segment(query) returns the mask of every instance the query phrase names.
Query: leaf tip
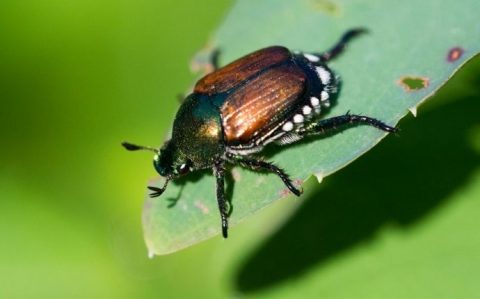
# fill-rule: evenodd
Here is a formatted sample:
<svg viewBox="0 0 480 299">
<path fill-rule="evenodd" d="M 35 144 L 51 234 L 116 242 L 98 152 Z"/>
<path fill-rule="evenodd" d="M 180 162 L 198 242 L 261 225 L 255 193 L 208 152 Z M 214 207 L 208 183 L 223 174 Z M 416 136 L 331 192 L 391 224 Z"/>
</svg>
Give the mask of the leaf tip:
<svg viewBox="0 0 480 299">
<path fill-rule="evenodd" d="M 417 115 L 417 106 L 414 106 L 408 109 L 413 116 L 416 117 Z"/>
<path fill-rule="evenodd" d="M 149 249 L 148 252 L 148 257 L 149 259 L 153 259 L 155 256 L 155 252 Z"/>
<path fill-rule="evenodd" d="M 323 180 L 324 176 L 324 174 L 322 173 L 317 173 L 313 175 L 317 178 L 318 183 L 321 184 Z"/>
</svg>

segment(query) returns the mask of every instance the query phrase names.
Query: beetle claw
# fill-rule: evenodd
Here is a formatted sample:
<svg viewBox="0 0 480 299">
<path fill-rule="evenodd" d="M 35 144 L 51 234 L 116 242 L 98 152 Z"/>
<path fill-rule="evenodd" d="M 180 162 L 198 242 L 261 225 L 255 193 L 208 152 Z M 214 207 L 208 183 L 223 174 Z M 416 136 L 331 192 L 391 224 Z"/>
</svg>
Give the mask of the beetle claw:
<svg viewBox="0 0 480 299">
<path fill-rule="evenodd" d="M 299 197 L 300 196 L 303 194 L 303 189 L 301 186 L 300 189 L 294 188 L 294 187 L 289 190 L 295 195 Z"/>
<path fill-rule="evenodd" d="M 160 188 L 152 186 L 148 186 L 147 188 L 152 191 L 153 191 L 150 195 L 151 198 L 159 197 L 165 190 L 165 188 Z"/>
</svg>

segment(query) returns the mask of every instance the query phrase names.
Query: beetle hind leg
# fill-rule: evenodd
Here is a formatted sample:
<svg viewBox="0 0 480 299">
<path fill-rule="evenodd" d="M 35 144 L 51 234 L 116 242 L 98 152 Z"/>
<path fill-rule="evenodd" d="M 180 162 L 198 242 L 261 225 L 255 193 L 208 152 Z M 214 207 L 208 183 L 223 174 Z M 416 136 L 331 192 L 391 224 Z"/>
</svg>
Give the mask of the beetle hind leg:
<svg viewBox="0 0 480 299">
<path fill-rule="evenodd" d="M 398 128 L 390 126 L 379 120 L 371 117 L 360 115 L 351 114 L 348 112 L 344 115 L 330 118 L 318 121 L 319 122 L 313 122 L 298 130 L 297 133 L 302 136 L 326 134 L 336 130 L 345 129 L 352 126 L 361 125 L 367 125 L 372 126 L 385 132 L 394 133 L 398 132 Z"/>
</svg>

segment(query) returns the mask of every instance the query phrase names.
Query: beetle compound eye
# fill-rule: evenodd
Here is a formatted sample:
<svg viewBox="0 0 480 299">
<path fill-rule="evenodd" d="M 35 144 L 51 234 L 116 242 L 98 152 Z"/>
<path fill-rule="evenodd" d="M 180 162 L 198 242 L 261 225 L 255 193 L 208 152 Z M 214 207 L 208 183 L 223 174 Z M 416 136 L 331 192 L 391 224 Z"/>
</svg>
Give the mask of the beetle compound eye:
<svg viewBox="0 0 480 299">
<path fill-rule="evenodd" d="M 190 171 L 190 167 L 186 164 L 181 164 L 178 168 L 177 170 L 180 175 L 183 175 L 189 172 Z"/>
</svg>

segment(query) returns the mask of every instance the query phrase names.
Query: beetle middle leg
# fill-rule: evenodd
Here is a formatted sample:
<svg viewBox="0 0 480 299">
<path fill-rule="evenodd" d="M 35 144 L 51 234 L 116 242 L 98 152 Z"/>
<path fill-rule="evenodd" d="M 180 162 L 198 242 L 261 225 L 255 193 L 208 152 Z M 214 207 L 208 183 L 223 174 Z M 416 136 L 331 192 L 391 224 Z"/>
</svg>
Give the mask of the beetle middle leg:
<svg viewBox="0 0 480 299">
<path fill-rule="evenodd" d="M 351 114 L 348 112 L 344 115 L 330 118 L 318 121 L 319 122 L 313 122 L 298 130 L 296 133 L 302 136 L 323 134 L 350 126 L 360 125 L 360 124 L 372 126 L 376 128 L 390 133 L 395 133 L 399 130 L 395 127 L 390 126 L 377 119 L 371 117 L 360 115 Z"/>
<path fill-rule="evenodd" d="M 226 238 L 228 237 L 228 212 L 227 203 L 225 197 L 225 176 L 224 161 L 217 161 L 214 166 L 213 170 L 216 178 L 216 191 L 217 201 L 220 213 L 221 218 L 222 232 L 223 237 Z"/>
<path fill-rule="evenodd" d="M 280 168 L 271 163 L 261 160 L 251 158 L 232 154 L 227 154 L 228 161 L 233 164 L 239 164 L 244 167 L 253 170 L 264 170 L 268 172 L 273 173 L 280 177 L 283 182 L 290 191 L 297 196 L 299 196 L 304 192 L 296 188 L 293 183 L 288 174 L 287 174 Z"/>
</svg>

